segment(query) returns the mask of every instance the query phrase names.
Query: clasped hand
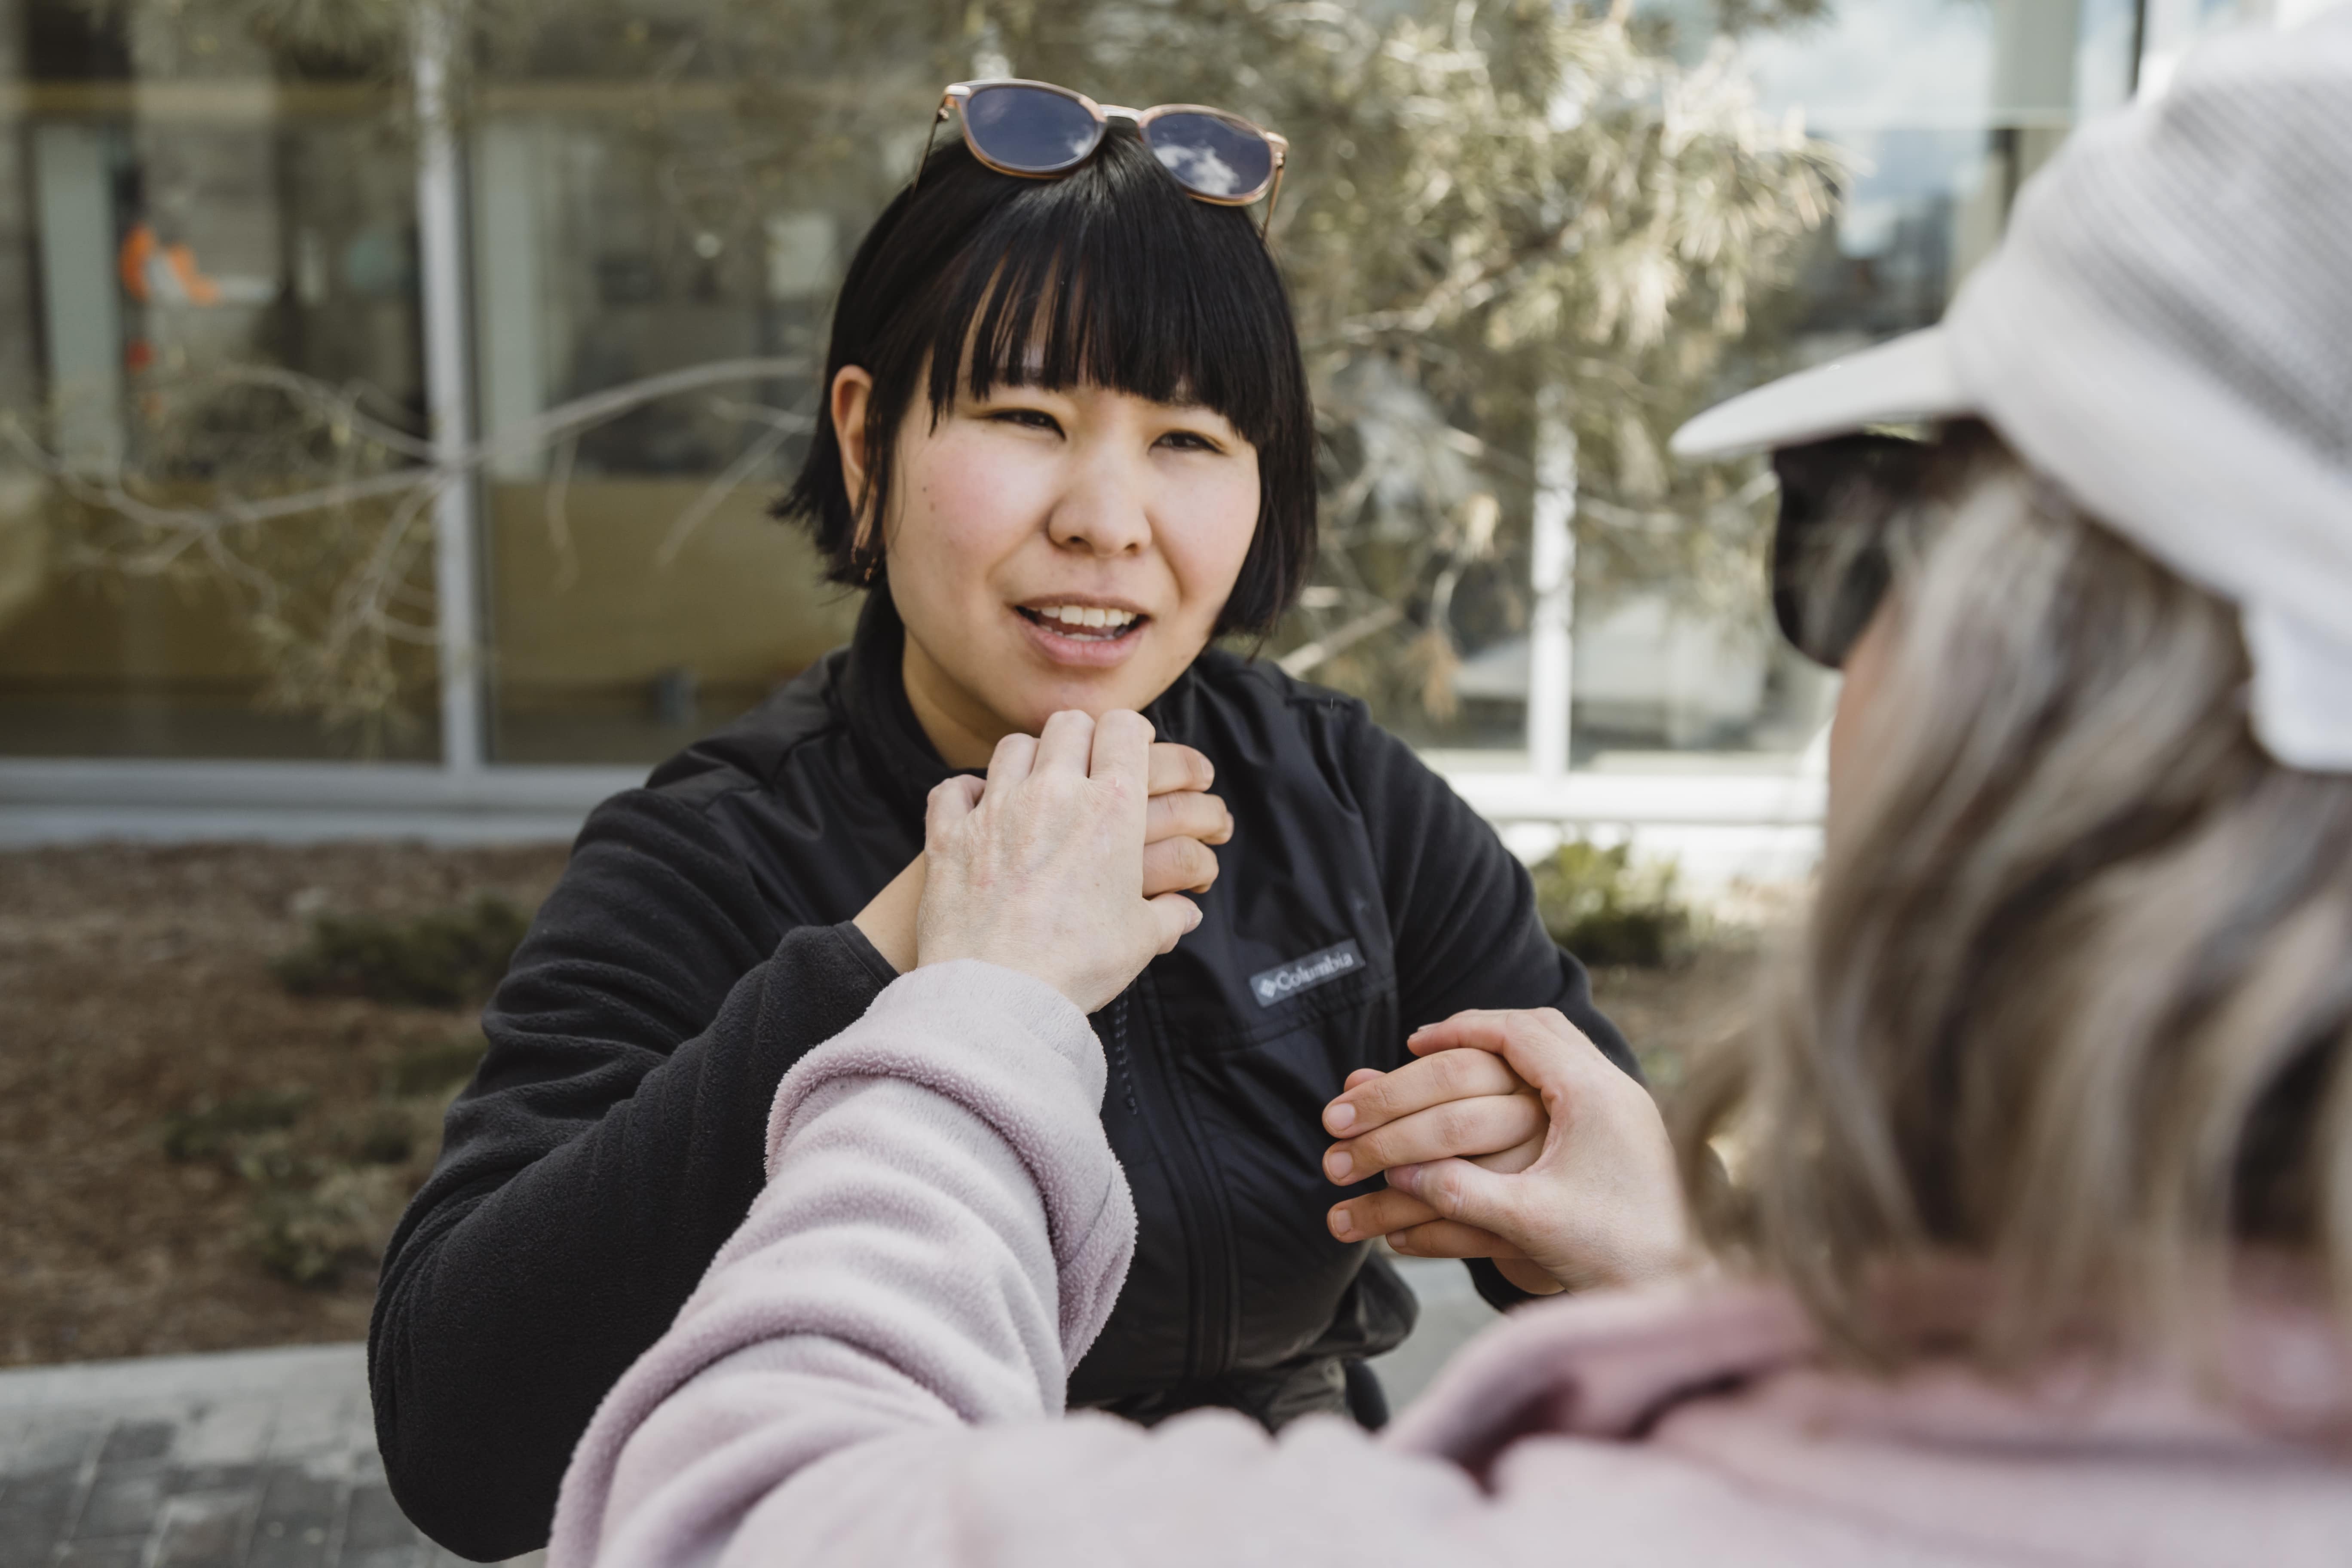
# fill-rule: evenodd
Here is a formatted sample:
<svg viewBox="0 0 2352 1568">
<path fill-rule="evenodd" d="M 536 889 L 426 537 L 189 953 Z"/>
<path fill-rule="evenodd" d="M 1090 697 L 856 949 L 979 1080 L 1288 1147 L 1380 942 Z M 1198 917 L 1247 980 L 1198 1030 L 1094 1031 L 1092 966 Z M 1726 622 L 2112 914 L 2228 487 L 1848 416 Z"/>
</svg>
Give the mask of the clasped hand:
<svg viewBox="0 0 2352 1568">
<path fill-rule="evenodd" d="M 998 743 L 984 782 L 963 775 L 942 783 L 929 797 L 924 879 L 914 945 L 923 965 L 970 957 L 1035 975 L 1090 1014 L 1116 997 L 1155 954 L 1170 951 L 1201 919 L 1198 907 L 1175 888 L 1153 892 L 1146 885 L 1144 844 L 1150 801 L 1152 727 L 1140 715 L 1122 710 L 1094 720 L 1079 710 L 1055 713 L 1034 739 L 1015 733 Z"/>
<path fill-rule="evenodd" d="M 1324 1158 L 1327 1177 L 1346 1185 L 1385 1173 L 1387 1188 L 1335 1205 L 1328 1216 L 1335 1237 L 1353 1242 L 1384 1236 L 1393 1249 L 1410 1256 L 1491 1258 L 1511 1282 L 1535 1293 L 1644 1282 L 1679 1271 L 1691 1261 L 1691 1243 L 1670 1140 L 1654 1100 L 1556 1009 L 1468 1012 L 1416 1031 L 1407 1044 L 1418 1059 L 1389 1073 L 1360 1068 L 1325 1110 L 1324 1127 L 1339 1139 Z"/>
<path fill-rule="evenodd" d="M 1148 749 L 1144 767 L 1148 802 L 1143 820 L 1139 893 L 1145 899 L 1175 892 L 1204 893 L 1216 881 L 1219 867 L 1212 847 L 1230 841 L 1234 821 L 1223 799 L 1212 792 L 1214 767 L 1201 752 L 1178 743 L 1151 742 L 1150 721 L 1129 713 L 1125 717 L 1139 725 Z M 904 973 L 927 959 L 918 949 L 918 921 L 927 886 L 927 856 L 919 856 L 855 918 L 855 922 L 892 967 Z M 1041 737 L 1014 735 L 1001 742 L 989 770 L 991 780 L 1008 758 L 1007 746 L 1024 768 L 1034 768 Z M 966 776 L 946 781 L 939 788 L 976 801 L 984 791 L 983 781 Z M 1091 751 L 1071 753 L 1070 761 L 1082 776 L 1093 761 Z M 1055 716 L 1094 723 L 1082 713 Z M 1118 742 L 1132 745 L 1131 734 Z"/>
</svg>

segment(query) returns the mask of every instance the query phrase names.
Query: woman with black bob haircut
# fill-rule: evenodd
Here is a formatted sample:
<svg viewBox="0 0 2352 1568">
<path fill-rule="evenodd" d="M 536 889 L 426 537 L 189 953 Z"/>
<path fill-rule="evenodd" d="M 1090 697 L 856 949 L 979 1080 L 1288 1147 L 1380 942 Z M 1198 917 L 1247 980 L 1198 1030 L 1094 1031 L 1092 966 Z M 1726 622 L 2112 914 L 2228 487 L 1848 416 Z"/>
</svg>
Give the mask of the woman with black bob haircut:
<svg viewBox="0 0 2352 1568">
<path fill-rule="evenodd" d="M 1016 177 L 952 143 L 933 153 L 859 246 L 834 313 L 824 420 L 782 511 L 808 524 L 835 579 L 867 593 L 853 641 L 596 811 L 484 1017 L 488 1058 L 449 1112 L 444 1153 L 388 1247 L 370 1345 L 381 1451 L 398 1502 L 430 1535 L 469 1557 L 500 1558 L 544 1542 L 566 1459 L 604 1394 L 672 1321 L 761 1187 L 767 1115 L 783 1073 L 915 964 L 927 795 L 1062 709 L 1143 710 L 1154 725 L 1146 893 L 1191 893 L 1200 921 L 1093 1019 L 1111 1068 L 1101 1117 L 1135 1191 L 1140 1237 L 1122 1299 L 1068 1386 L 1069 1400 L 1150 1422 L 1202 1405 L 1241 1408 L 1272 1428 L 1315 1409 L 1383 1419 L 1378 1384 L 1360 1363 L 1400 1343 L 1415 1318 L 1412 1294 L 1331 1204 L 1378 1190 L 1387 1164 L 1457 1153 L 1524 1166 L 1543 1139 L 1542 1108 L 1487 1052 L 1414 1060 L 1408 1032 L 1466 1008 L 1558 1007 L 1631 1073 L 1624 1042 L 1591 1004 L 1584 971 L 1542 931 L 1527 874 L 1488 827 L 1361 707 L 1212 642 L 1266 633 L 1295 598 L 1315 559 L 1314 426 L 1289 303 L 1257 226 L 1238 204 L 1198 198 L 1135 130 L 1120 123 L 1059 178 Z M 1557 1283 L 1489 1235 L 1448 1226 L 1391 1193 L 1381 1226 L 1401 1249 L 1468 1258 L 1487 1298 L 1504 1305 Z M 1388 1071 L 1390 1123 L 1340 1150 L 1322 1127 L 1327 1101 Z"/>
</svg>

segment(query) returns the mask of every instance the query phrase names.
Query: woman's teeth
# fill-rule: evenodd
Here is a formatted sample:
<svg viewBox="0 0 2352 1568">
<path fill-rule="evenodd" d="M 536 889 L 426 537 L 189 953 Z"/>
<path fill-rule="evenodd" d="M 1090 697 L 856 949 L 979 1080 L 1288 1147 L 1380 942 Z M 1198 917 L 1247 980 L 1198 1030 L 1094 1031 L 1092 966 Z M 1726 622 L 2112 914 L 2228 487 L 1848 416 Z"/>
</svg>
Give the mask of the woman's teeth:
<svg viewBox="0 0 2352 1568">
<path fill-rule="evenodd" d="M 1136 613 L 1120 609 L 1071 605 L 1038 607 L 1029 612 L 1042 621 L 1063 632 L 1093 632 L 1115 637 L 1121 634 L 1139 618 Z"/>
</svg>

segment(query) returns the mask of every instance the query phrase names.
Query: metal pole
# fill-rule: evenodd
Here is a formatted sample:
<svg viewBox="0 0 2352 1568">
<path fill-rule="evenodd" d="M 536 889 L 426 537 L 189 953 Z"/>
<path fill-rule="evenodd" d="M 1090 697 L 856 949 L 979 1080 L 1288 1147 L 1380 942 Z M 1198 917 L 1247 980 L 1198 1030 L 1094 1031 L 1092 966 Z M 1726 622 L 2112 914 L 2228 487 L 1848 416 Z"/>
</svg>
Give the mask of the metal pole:
<svg viewBox="0 0 2352 1568">
<path fill-rule="evenodd" d="M 1530 771 L 1540 780 L 1556 781 L 1565 776 L 1569 766 L 1572 692 L 1572 632 L 1575 550 L 1573 524 L 1576 508 L 1578 453 L 1574 430 L 1569 420 L 1566 388 L 1553 383 L 1539 393 L 1537 426 L 1531 583 L 1534 601 L 1526 726 Z"/>
<path fill-rule="evenodd" d="M 448 773 L 473 773 L 482 767 L 486 752 L 480 680 L 480 609 L 477 572 L 478 539 L 474 476 L 462 464 L 472 433 L 462 205 L 457 149 L 448 99 L 448 65 L 458 30 L 449 0 L 425 0 L 415 7 L 412 69 L 418 132 L 417 200 L 425 371 L 435 461 L 445 470 L 434 509 L 443 766 Z"/>
</svg>

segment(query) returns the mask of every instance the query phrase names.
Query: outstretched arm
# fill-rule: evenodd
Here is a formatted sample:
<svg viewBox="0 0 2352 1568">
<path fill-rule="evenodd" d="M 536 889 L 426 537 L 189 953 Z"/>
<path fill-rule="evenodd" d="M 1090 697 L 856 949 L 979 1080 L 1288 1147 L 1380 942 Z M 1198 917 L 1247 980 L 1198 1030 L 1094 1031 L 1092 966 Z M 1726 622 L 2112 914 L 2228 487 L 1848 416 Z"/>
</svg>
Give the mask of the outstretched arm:
<svg viewBox="0 0 2352 1568">
<path fill-rule="evenodd" d="M 778 1082 L 799 1056 L 854 1022 L 894 975 L 847 925 L 780 930 L 736 856 L 698 806 L 637 791 L 597 811 L 483 1021 L 491 1047 L 476 1080 L 450 1110 L 443 1154 L 388 1247 L 369 1341 L 378 1439 L 396 1499 L 431 1537 L 470 1557 L 496 1560 L 544 1544 L 565 1463 L 602 1394 L 668 1325 L 761 1186 L 764 1121 Z"/>
<path fill-rule="evenodd" d="M 662 1342 L 627 1373 L 601 1407 L 567 1473 L 552 1544 L 553 1563 L 657 1565 L 695 1560 L 762 1515 L 755 1539 L 805 1548 L 845 1524 L 824 1491 L 799 1489 L 796 1502 L 760 1506 L 825 1458 L 881 1439 L 1059 1414 L 1066 1373 L 1107 1319 L 1133 1248 L 1134 1217 L 1127 1185 L 1098 1125 L 1103 1057 L 1082 1012 L 1042 982 L 993 965 L 967 962 L 925 967 L 889 986 L 863 1020 L 810 1055 L 782 1083 L 771 1121 L 772 1180 Z"/>
</svg>

